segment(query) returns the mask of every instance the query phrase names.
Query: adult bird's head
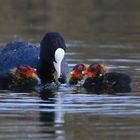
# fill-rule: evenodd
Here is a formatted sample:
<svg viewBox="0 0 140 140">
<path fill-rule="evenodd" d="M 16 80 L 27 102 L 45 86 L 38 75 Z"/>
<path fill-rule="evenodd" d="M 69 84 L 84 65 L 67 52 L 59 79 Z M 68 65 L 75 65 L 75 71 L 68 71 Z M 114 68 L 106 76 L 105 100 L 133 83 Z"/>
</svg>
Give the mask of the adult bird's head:
<svg viewBox="0 0 140 140">
<path fill-rule="evenodd" d="M 84 78 L 85 74 L 86 69 L 87 71 L 88 65 L 86 64 L 80 63 L 82 64 L 79 64 L 75 65 L 70 73 L 70 77 L 69 82 L 70 84 L 74 84 L 73 85 L 78 83 L 78 81 L 80 81 Z"/>
<path fill-rule="evenodd" d="M 65 42 L 63 38 L 59 33 L 55 32 L 50 32 L 46 34 L 42 40 L 40 45 L 40 58 L 39 63 L 38 74 L 41 79 L 42 82 L 45 83 L 50 83 L 54 81 L 54 74 L 56 71 L 57 75 L 58 80 L 59 79 L 61 75 L 61 64 L 63 59 L 65 55 L 66 47 Z"/>
<path fill-rule="evenodd" d="M 87 69 L 85 72 L 85 75 L 89 78 L 100 77 L 105 75 L 106 74 L 108 69 L 107 70 L 107 65 L 103 64 L 91 64 Z"/>
</svg>

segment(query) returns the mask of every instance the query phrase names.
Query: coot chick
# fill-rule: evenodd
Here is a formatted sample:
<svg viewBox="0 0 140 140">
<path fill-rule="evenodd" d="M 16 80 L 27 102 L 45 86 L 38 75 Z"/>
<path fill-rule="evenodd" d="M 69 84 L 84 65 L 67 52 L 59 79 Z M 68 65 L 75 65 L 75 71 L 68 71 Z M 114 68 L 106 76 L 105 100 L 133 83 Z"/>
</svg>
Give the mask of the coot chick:
<svg viewBox="0 0 140 140">
<path fill-rule="evenodd" d="M 64 59 L 65 52 L 66 50 L 66 46 L 63 38 L 59 33 L 55 32 L 50 32 L 46 34 L 45 35 L 40 44 L 41 45 L 31 43 L 26 41 L 16 40 L 18 41 L 13 41 L 9 43 L 4 47 L 0 53 L 0 73 L 1 75 L 5 75 L 5 73 L 9 73 L 10 69 L 12 69 L 21 65 L 28 65 L 32 67 L 37 69 L 37 73 L 39 77 L 41 80 L 42 84 L 49 83 L 57 81 L 57 82 L 64 83 L 66 82 L 66 78 L 69 71 L 67 62 Z"/>
<path fill-rule="evenodd" d="M 88 65 L 86 64 L 80 63 L 82 64 L 79 64 L 75 65 L 70 73 L 69 84 L 71 85 L 75 85 L 79 83 L 79 81 L 80 83 L 83 78 L 84 78 L 85 74 L 84 74 L 88 67 Z"/>
<path fill-rule="evenodd" d="M 111 94 L 120 92 L 123 93 L 129 92 L 131 91 L 131 87 L 130 82 L 131 84 L 131 80 L 130 76 L 125 73 L 117 72 L 107 72 L 107 66 L 103 64 L 91 64 L 88 68 L 86 72 L 87 79 L 85 81 L 83 85 L 84 88 L 90 91 L 92 90 L 93 91 L 100 94 L 103 93 L 109 93 Z"/>
<path fill-rule="evenodd" d="M 35 89 L 35 85 L 36 87 L 40 82 L 40 80 L 36 73 L 36 71 L 31 67 L 27 65 L 19 65 L 21 66 L 11 69 L 9 73 L 1 74 L 0 75 L 0 89 L 3 90 L 8 90 L 23 91 L 27 91 Z"/>
</svg>

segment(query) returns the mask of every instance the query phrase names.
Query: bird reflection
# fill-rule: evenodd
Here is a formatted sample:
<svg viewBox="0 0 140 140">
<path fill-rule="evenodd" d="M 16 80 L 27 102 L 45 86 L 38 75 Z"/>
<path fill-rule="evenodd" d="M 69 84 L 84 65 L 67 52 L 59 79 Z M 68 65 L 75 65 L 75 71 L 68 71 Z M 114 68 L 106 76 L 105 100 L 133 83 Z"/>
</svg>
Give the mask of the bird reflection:
<svg viewBox="0 0 140 140">
<path fill-rule="evenodd" d="M 61 104 L 60 100 L 61 100 L 59 96 L 56 92 L 50 90 L 47 92 L 42 92 L 41 91 L 40 96 L 42 100 L 40 103 L 41 104 L 40 106 L 41 112 L 40 110 L 40 114 L 39 118 L 41 123 L 42 121 L 43 125 L 42 124 L 43 131 L 40 131 L 43 133 L 58 137 L 60 136 L 55 134 L 59 133 L 61 133 L 59 132 L 64 130 L 59 130 L 62 125 L 63 119 L 63 115 L 64 115 L 61 110 Z M 56 128 L 57 126 L 57 130 Z"/>
<path fill-rule="evenodd" d="M 55 102 L 53 98 L 55 97 L 55 94 L 51 91 L 47 91 L 49 92 L 42 92 L 41 91 L 40 96 L 42 100 L 40 103 L 41 105 L 40 104 L 40 109 L 41 109 L 39 118 L 40 122 L 43 122 L 42 128 L 43 128 L 41 132 L 41 133 L 45 133 L 46 135 L 46 133 L 50 135 L 51 134 L 55 134 L 55 129 L 50 129 L 52 126 L 52 128 L 54 127 L 55 113 L 56 112 L 50 110 L 54 110 L 54 106 L 53 105 Z M 44 127 L 46 128 L 47 126 L 47 129 L 44 129 Z"/>
</svg>

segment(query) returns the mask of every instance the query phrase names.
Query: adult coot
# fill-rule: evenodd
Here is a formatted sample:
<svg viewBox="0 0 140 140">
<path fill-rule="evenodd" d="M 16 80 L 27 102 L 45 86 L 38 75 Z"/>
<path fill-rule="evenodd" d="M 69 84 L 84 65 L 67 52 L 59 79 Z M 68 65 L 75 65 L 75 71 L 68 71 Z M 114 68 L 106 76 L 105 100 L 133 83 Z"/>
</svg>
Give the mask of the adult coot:
<svg viewBox="0 0 140 140">
<path fill-rule="evenodd" d="M 6 74 L 10 72 L 10 69 L 12 69 L 19 66 L 20 65 L 28 65 L 32 67 L 37 69 L 37 73 L 43 84 L 48 83 L 55 82 L 56 78 L 57 79 L 62 83 L 65 83 L 66 81 L 66 76 L 68 73 L 69 72 L 67 63 L 64 59 L 65 54 L 66 50 L 66 46 L 63 38 L 59 33 L 55 32 L 48 32 L 43 38 L 40 44 L 40 45 L 35 44 L 20 40 L 9 43 L 4 47 L 0 53 L 0 74 L 2 75 Z"/>
<path fill-rule="evenodd" d="M 56 33 L 52 32 L 54 33 L 49 33 L 45 35 L 41 42 L 40 51 L 40 57 L 39 62 L 37 68 L 37 73 L 40 78 L 43 84 L 44 83 L 50 83 L 55 81 L 55 71 L 57 75 L 57 77 L 61 83 L 65 83 L 66 81 L 66 75 L 67 75 L 69 71 L 68 69 L 68 65 L 64 59 L 63 59 L 65 55 L 66 49 L 65 41 L 59 33 Z"/>
</svg>

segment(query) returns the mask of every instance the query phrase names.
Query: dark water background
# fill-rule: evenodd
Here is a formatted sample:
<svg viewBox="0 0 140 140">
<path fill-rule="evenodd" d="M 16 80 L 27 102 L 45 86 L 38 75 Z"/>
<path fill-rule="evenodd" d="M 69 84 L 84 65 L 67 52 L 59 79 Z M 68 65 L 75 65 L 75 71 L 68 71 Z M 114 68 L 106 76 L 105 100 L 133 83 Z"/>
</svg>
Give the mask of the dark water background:
<svg viewBox="0 0 140 140">
<path fill-rule="evenodd" d="M 67 55 L 66 57 L 70 67 L 71 67 L 78 63 L 83 62 L 89 64 L 93 62 L 101 62 L 108 65 L 110 71 L 122 71 L 128 73 L 132 78 L 132 93 L 127 93 L 123 96 L 111 95 L 104 94 L 106 95 L 87 94 L 85 90 L 76 91 L 70 88 L 62 87 L 51 98 L 41 97 L 37 94 L 25 93 L 15 93 L 8 91 L 0 91 L 0 140 L 31 140 L 29 139 L 39 140 L 45 139 L 52 140 L 118 140 L 116 139 L 123 140 L 140 140 L 140 80 L 140 1 L 136 0 L 88 0 L 84 1 L 76 0 L 72 0 L 68 1 L 64 0 L 55 0 L 51 1 L 47 0 L 6 0 L 4 1 L 0 0 L 0 47 L 2 47 L 11 40 L 21 38 L 35 43 L 39 43 L 42 37 L 46 32 L 53 31 L 58 31 L 64 36 L 67 46 Z"/>
</svg>

